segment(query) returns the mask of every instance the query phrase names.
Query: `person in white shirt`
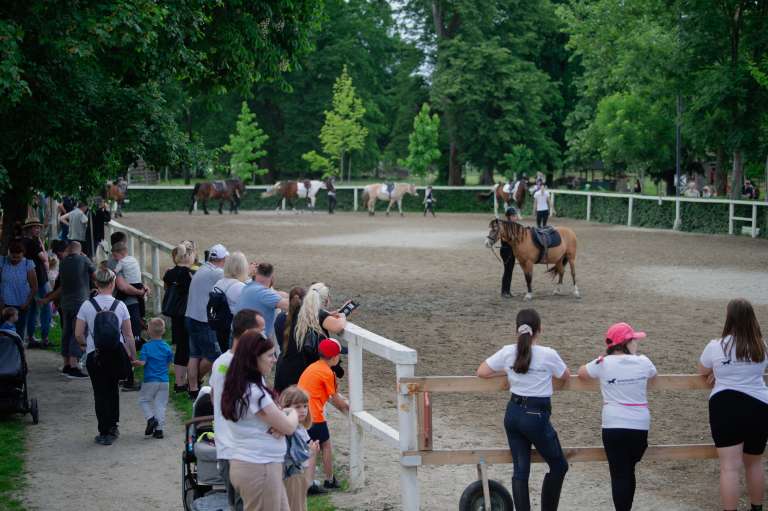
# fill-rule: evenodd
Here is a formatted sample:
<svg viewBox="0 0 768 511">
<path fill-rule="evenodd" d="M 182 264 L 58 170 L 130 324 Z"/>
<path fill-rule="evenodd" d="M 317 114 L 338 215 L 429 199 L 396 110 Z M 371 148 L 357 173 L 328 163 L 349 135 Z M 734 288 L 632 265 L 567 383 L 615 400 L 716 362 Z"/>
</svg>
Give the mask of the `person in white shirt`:
<svg viewBox="0 0 768 511">
<path fill-rule="evenodd" d="M 297 411 L 292 408 L 283 412 L 274 402 L 275 392 L 266 385 L 265 377 L 269 375 L 276 361 L 275 343 L 254 330 L 247 332 L 240 337 L 225 379 L 220 402 L 221 414 L 231 435 L 229 474 L 232 485 L 242 498 L 245 511 L 290 511 L 283 481 L 283 464 L 287 447 L 285 437 L 294 433 L 298 425 Z"/>
<path fill-rule="evenodd" d="M 506 345 L 480 365 L 476 375 L 484 379 L 506 374 L 509 384 L 511 397 L 506 410 L 504 425 L 513 460 L 514 470 L 512 482 L 514 504 L 516 511 L 530 511 L 530 504 L 528 482 L 530 473 L 531 445 L 535 446 L 538 452 L 545 460 L 549 467 L 542 486 L 541 505 L 542 511 L 556 511 L 559 503 L 563 481 L 568 469 L 568 464 L 563 453 L 557 434 L 550 421 L 551 411 L 551 396 L 553 392 L 553 379 L 560 384 L 567 382 L 571 374 L 556 350 L 538 344 L 541 333 L 541 320 L 535 309 L 523 309 L 517 313 L 516 324 L 518 339 L 516 345 Z"/>
<path fill-rule="evenodd" d="M 236 504 L 239 499 L 230 482 L 229 475 L 229 461 L 232 456 L 233 441 L 231 432 L 226 421 L 221 414 L 221 398 L 228 369 L 238 345 L 239 338 L 246 332 L 252 330 L 260 332 L 264 329 L 264 319 L 255 311 L 251 309 L 243 309 L 237 313 L 233 319 L 232 327 L 233 331 L 233 340 L 231 348 L 218 357 L 213 364 L 209 384 L 211 388 L 214 413 L 214 423 L 216 434 L 216 443 L 217 457 L 219 469 L 226 483 L 227 495 L 231 509 L 241 509 Z"/>
<path fill-rule="evenodd" d="M 537 190 L 534 192 L 533 197 L 535 206 L 537 227 L 546 227 L 550 213 L 551 205 L 551 196 L 547 189 L 546 185 L 542 182 Z"/>
<path fill-rule="evenodd" d="M 230 254 L 225 263 L 223 269 L 223 277 L 214 284 L 213 288 L 219 290 L 225 294 L 230 311 L 231 312 L 235 310 L 246 282 L 249 278 L 249 264 L 245 256 L 242 252 L 237 251 Z M 226 330 L 216 331 L 217 338 L 220 349 L 222 353 L 228 350 L 231 330 L 231 324 Z"/>
<path fill-rule="evenodd" d="M 599 379 L 604 403 L 602 414 L 602 438 L 609 465 L 614 506 L 617 511 L 631 511 L 636 486 L 635 466 L 641 459 L 647 448 L 648 431 L 650 426 L 650 417 L 646 394 L 648 382 L 657 376 L 656 368 L 646 356 L 637 354 L 638 340 L 646 337 L 645 333 L 636 331 L 626 323 L 615 323 L 605 333 L 606 354 L 579 368 L 578 375 L 582 380 Z"/>
<path fill-rule="evenodd" d="M 768 365 L 766 344 L 751 304 L 746 299 L 734 299 L 728 303 L 726 319 L 721 338 L 710 341 L 700 357 L 699 372 L 715 383 L 709 399 L 709 417 L 711 432 L 717 450 L 720 463 L 720 493 L 721 507 L 726 510 L 737 510 L 740 493 L 740 469 L 744 465 L 746 484 L 753 511 L 761 511 L 765 487 L 765 478 L 762 460 L 768 438 L 768 391 L 763 376 Z"/>
</svg>

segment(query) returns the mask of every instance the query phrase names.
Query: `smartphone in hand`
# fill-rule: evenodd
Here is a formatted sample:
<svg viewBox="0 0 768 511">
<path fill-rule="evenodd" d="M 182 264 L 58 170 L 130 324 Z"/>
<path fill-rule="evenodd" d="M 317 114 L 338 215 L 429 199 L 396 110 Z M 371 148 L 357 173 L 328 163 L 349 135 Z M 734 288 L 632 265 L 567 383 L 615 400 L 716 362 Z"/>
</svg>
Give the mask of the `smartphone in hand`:
<svg viewBox="0 0 768 511">
<path fill-rule="evenodd" d="M 345 314 L 343 315 L 347 316 L 354 310 L 359 306 L 359 304 L 353 300 L 349 300 L 339 311 L 339 312 Z"/>
</svg>

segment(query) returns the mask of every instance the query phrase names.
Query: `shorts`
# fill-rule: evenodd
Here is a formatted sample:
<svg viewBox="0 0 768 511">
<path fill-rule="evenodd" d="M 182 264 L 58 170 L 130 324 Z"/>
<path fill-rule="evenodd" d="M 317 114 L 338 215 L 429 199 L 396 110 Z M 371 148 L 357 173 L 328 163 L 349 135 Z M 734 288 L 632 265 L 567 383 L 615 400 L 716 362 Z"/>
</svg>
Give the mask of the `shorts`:
<svg viewBox="0 0 768 511">
<path fill-rule="evenodd" d="M 319 423 L 313 423 L 311 427 L 307 431 L 311 440 L 317 440 L 320 444 L 324 444 L 330 440 L 330 435 L 328 427 L 326 422 Z"/>
<path fill-rule="evenodd" d="M 212 362 L 221 354 L 215 332 L 209 327 L 208 323 L 202 322 L 187 317 L 185 318 L 189 339 L 189 357 L 199 359 L 204 358 Z"/>
<path fill-rule="evenodd" d="M 743 453 L 753 455 L 763 455 L 768 439 L 768 404 L 741 392 L 733 390 L 725 390 L 717 393 L 709 399 L 709 418 L 712 437 L 716 447 L 720 448 L 738 445 L 743 443 Z"/>
</svg>

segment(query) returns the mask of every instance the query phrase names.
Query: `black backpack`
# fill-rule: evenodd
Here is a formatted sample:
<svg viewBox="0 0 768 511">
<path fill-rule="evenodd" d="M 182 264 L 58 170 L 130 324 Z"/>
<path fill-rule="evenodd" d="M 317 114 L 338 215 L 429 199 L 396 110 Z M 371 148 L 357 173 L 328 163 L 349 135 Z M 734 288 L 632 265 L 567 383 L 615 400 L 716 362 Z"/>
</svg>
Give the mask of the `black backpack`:
<svg viewBox="0 0 768 511">
<path fill-rule="evenodd" d="M 100 352 L 110 352 L 122 349 L 121 336 L 121 325 L 115 311 L 120 302 L 115 299 L 109 309 L 102 310 L 94 298 L 90 298 L 89 301 L 94 308 L 96 313 L 92 335 L 96 350 Z"/>
<path fill-rule="evenodd" d="M 223 291 L 216 286 L 209 294 L 209 298 L 207 306 L 207 312 L 208 324 L 211 329 L 217 332 L 225 331 L 229 331 L 232 325 L 233 315 L 230 309 L 225 291 Z"/>
</svg>

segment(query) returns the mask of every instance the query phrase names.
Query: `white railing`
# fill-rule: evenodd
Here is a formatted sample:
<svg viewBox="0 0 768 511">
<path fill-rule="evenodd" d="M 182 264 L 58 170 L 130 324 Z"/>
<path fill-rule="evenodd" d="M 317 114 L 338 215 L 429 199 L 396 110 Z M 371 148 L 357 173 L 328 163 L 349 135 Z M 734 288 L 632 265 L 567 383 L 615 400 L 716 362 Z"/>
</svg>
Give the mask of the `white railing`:
<svg viewBox="0 0 768 511">
<path fill-rule="evenodd" d="M 119 223 L 113 220 L 106 225 L 106 233 L 108 237 L 115 231 L 124 232 L 127 236 L 128 253 L 136 258 L 140 265 L 142 273 L 142 280 L 145 285 L 149 285 L 151 290 L 152 304 L 151 309 L 155 315 L 161 313 L 164 288 L 160 267 L 161 252 L 169 256 L 174 247 L 166 242 L 154 238 L 134 228 Z M 151 254 L 147 258 L 147 248 Z"/>
</svg>

